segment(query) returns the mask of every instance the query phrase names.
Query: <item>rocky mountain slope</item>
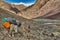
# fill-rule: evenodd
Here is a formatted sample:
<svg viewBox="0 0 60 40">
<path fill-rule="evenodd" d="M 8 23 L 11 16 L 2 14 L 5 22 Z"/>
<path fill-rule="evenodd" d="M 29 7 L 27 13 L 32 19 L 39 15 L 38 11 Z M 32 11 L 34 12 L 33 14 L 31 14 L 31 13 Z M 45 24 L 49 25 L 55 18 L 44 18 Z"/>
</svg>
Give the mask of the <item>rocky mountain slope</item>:
<svg viewBox="0 0 60 40">
<path fill-rule="evenodd" d="M 32 18 L 50 18 L 51 19 L 53 18 L 53 19 L 56 19 L 57 16 L 56 16 L 56 13 L 57 15 L 60 15 L 59 13 L 60 13 L 60 0 L 37 0 L 37 2 L 33 5 L 32 6 L 26 7 L 24 5 L 12 5 L 12 4 L 9 4 L 4 2 L 2 2 L 3 6 L 1 7 L 3 9 L 13 13 L 17 15 L 21 16 L 28 19 L 32 19 Z M 16 11 L 17 10 L 17 11 Z M 59 17 L 59 16 L 58 16 Z M 59 18 L 58 19 L 59 19 Z"/>
<path fill-rule="evenodd" d="M 60 40 L 60 20 L 56 20 L 44 19 L 35 19 L 29 20 L 22 17 L 14 14 L 10 12 L 0 8 L 0 40 Z M 5 17 L 11 17 L 16 19 L 20 21 L 18 22 L 21 22 L 21 26 L 19 27 L 18 28 L 18 33 L 10 34 L 9 31 L 10 30 L 8 30 L 3 27 L 1 19 Z M 12 36 L 13 35 L 15 36 Z"/>
<path fill-rule="evenodd" d="M 4 2 L 1 2 L 0 7 L 0 40 L 60 40 L 60 20 L 50 20 L 53 19 L 60 19 L 59 16 L 60 18 L 60 13 L 59 15 L 60 11 L 60 0 L 37 0 L 36 4 L 32 5 L 33 6 L 26 7 L 22 5 L 17 5 L 19 6 L 9 4 Z M 3 27 L 1 19 L 5 17 L 11 17 L 16 19 L 20 21 L 18 22 L 21 22 L 21 26 L 19 27 L 18 28 L 18 33 L 14 34 L 16 33 L 12 34 L 15 36 L 11 36 L 13 35 L 9 33 L 9 30 L 8 30 Z M 40 19 L 42 18 L 49 18 L 47 19 Z M 1 6 L 1 4 L 2 4 L 2 5 Z M 19 16 L 18 17 L 18 15 L 19 15 Z M 33 19 L 34 18 L 36 19 Z"/>
</svg>

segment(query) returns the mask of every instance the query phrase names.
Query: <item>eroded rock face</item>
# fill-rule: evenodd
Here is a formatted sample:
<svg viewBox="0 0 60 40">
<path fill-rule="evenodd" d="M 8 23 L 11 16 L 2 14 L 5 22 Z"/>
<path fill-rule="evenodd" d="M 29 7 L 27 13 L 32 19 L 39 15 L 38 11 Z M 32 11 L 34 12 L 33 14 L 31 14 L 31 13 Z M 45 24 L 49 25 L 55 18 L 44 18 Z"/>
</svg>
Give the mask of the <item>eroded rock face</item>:
<svg viewBox="0 0 60 40">
<path fill-rule="evenodd" d="M 39 12 L 38 12 L 40 17 L 48 18 L 46 17 L 50 18 L 48 17 L 53 17 L 55 16 L 53 15 L 58 16 L 60 12 L 60 6 L 59 8 L 60 4 L 60 0 L 49 0 L 51 1 L 47 2 L 47 4 L 44 4 L 46 5 L 42 7 Z"/>
<path fill-rule="evenodd" d="M 22 5 L 14 5 L 6 3 L 3 2 L 4 6 L 2 8 L 9 11 L 13 13 L 16 13 L 18 15 L 28 19 L 31 19 L 39 17 L 44 18 L 51 18 L 51 17 L 55 18 L 53 17 L 57 18 L 56 17 L 52 15 L 59 14 L 60 10 L 60 0 L 37 0 L 37 1 L 34 5 L 27 7 L 26 7 Z M 13 9 L 11 11 L 11 8 L 16 8 L 15 10 Z M 18 10 L 18 12 L 15 11 Z M 20 12 L 19 13 L 19 11 L 20 11 Z"/>
<path fill-rule="evenodd" d="M 34 8 L 36 9 L 36 11 L 32 9 L 33 12 L 29 11 L 31 12 L 28 14 L 29 13 L 23 14 L 28 16 L 24 16 L 31 19 L 32 18 L 42 17 L 45 18 L 50 16 L 51 18 L 51 16 L 57 14 L 60 10 L 60 6 L 59 8 L 60 4 L 60 1 L 58 0 L 49 0 L 45 5 L 44 3 L 44 7 L 43 5 L 40 9 L 38 7 L 40 6 L 36 7 L 39 9 Z M 46 1 L 42 2 L 43 3 Z M 36 4 L 36 6 L 37 6 L 37 5 Z M 29 8 L 29 10 L 30 10 L 30 9 Z M 28 11 L 27 10 L 27 12 L 28 12 Z M 25 12 L 24 11 L 24 13 L 25 13 Z"/>
</svg>

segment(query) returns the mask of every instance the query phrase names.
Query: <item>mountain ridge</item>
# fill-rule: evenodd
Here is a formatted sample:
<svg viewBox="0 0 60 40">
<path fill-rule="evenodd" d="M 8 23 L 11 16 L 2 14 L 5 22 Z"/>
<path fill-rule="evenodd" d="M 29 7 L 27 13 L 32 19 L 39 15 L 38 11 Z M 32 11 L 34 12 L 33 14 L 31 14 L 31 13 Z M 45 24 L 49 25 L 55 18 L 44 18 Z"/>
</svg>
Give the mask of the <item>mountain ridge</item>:
<svg viewBox="0 0 60 40">
<path fill-rule="evenodd" d="M 27 7 L 26 7 L 23 5 L 14 5 L 3 2 L 4 6 L 2 7 L 0 7 L 11 12 L 13 12 L 13 13 L 23 17 L 28 19 L 39 18 L 37 17 L 45 18 L 49 17 L 47 18 L 51 17 L 51 16 L 56 14 L 57 11 L 57 14 L 60 10 L 60 6 L 59 8 L 60 2 L 60 0 L 37 0 L 37 1 L 34 5 Z M 17 12 L 9 9 L 11 8 L 17 8 L 15 9 L 21 11 L 16 13 Z M 55 11 L 56 11 L 56 12 L 55 13 Z M 49 12 L 50 12 L 50 13 L 49 14 Z"/>
</svg>

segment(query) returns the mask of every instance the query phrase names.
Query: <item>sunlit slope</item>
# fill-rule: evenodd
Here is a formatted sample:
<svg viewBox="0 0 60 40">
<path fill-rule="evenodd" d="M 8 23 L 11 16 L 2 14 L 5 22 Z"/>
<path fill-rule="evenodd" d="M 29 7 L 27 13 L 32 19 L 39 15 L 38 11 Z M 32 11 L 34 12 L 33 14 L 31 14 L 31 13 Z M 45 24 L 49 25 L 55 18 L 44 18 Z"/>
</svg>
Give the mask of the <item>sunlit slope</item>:
<svg viewBox="0 0 60 40">
<path fill-rule="evenodd" d="M 19 6 L 16 5 L 8 4 L 4 2 L 3 1 L 4 6 L 2 7 L 3 9 L 11 12 L 18 15 L 28 19 L 39 18 L 47 18 L 48 17 L 49 18 L 54 15 L 58 14 L 60 11 L 60 5 L 59 7 L 60 3 L 60 0 L 37 0 L 37 1 L 34 5 L 27 7 L 26 7 L 22 5 L 17 5 Z M 21 11 L 16 13 L 16 10 L 15 10 L 11 8 L 15 8 L 19 11 Z M 12 9 L 12 10 L 11 11 L 11 9 Z M 56 18 L 56 17 L 55 16 L 55 18 Z"/>
</svg>

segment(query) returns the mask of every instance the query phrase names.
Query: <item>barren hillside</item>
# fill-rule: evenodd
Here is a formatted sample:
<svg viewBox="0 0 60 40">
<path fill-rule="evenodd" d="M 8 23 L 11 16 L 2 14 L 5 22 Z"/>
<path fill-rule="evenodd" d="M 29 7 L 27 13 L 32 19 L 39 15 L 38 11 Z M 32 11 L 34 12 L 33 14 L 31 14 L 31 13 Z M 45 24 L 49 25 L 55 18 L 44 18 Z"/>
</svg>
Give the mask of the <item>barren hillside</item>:
<svg viewBox="0 0 60 40">
<path fill-rule="evenodd" d="M 57 18 L 58 19 L 60 19 L 59 16 L 60 18 L 60 0 L 37 0 L 37 1 L 34 5 L 27 7 L 23 5 L 13 5 L 8 3 L 2 2 L 0 2 L 0 40 L 60 40 L 60 20 L 56 20 Z M 19 20 L 20 23 L 21 21 L 21 25 L 22 26 L 18 27 L 18 33 L 11 34 L 10 35 L 9 30 L 5 29 L 3 25 L 2 24 L 2 20 L 1 19 L 5 17 L 11 17 L 17 19 L 15 20 Z M 56 19 L 55 20 L 51 20 L 54 19 Z M 18 15 L 19 15 L 19 16 L 18 17 Z M 12 36 L 13 35 L 15 36 Z"/>
<path fill-rule="evenodd" d="M 52 19 L 53 16 L 53 19 L 60 19 L 56 17 L 60 17 L 58 16 L 54 16 L 57 14 L 58 15 L 60 12 L 60 0 L 37 0 L 37 1 L 34 5 L 27 7 L 26 7 L 22 5 L 14 5 L 3 2 L 2 1 L 3 6 L 0 8 L 4 8 L 3 9 L 13 13 L 23 17 L 28 19 L 37 18 L 48 18 Z M 14 8 L 12 9 L 10 8 Z M 15 11 L 14 9 L 15 8 Z M 17 10 L 19 11 L 16 11 Z"/>
<path fill-rule="evenodd" d="M 0 40 L 60 40 L 60 20 L 56 20 L 44 19 L 35 19 L 29 20 L 24 18 L 20 16 L 18 16 L 10 12 L 3 9 L 0 9 Z M 12 37 L 10 33 L 9 35 L 9 31 L 3 27 L 1 19 L 5 17 L 12 17 L 20 21 L 18 22 L 21 22 L 21 26 L 19 27 L 18 28 L 18 33 L 12 35 L 15 35 L 13 36 Z"/>
</svg>

